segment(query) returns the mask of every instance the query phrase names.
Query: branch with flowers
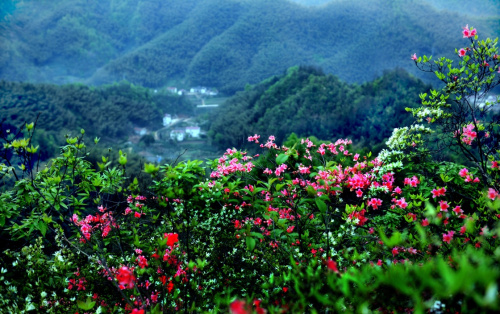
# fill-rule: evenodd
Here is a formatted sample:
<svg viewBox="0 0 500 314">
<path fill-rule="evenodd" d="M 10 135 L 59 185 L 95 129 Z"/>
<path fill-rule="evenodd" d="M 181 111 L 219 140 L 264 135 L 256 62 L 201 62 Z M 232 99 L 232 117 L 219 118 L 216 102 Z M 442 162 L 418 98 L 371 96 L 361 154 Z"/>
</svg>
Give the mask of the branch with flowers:
<svg viewBox="0 0 500 314">
<path fill-rule="evenodd" d="M 422 106 L 414 109 L 407 108 L 420 123 L 425 119 L 428 123 L 437 125 L 440 142 L 444 148 L 453 150 L 474 164 L 480 171 L 482 179 L 492 185 L 498 190 L 498 182 L 491 172 L 491 163 L 498 159 L 499 148 L 498 130 L 500 118 L 496 111 L 500 98 L 496 97 L 489 98 L 493 89 L 500 84 L 500 57 L 498 53 L 497 39 L 479 40 L 477 30 L 467 25 L 462 30 L 463 37 L 470 45 L 456 50 L 458 64 L 455 67 L 454 60 L 442 57 L 431 63 L 432 57 L 419 57 L 415 54 L 411 57 L 417 67 L 422 71 L 434 73 L 444 85 L 440 90 L 431 90 L 429 94 L 421 94 Z"/>
</svg>

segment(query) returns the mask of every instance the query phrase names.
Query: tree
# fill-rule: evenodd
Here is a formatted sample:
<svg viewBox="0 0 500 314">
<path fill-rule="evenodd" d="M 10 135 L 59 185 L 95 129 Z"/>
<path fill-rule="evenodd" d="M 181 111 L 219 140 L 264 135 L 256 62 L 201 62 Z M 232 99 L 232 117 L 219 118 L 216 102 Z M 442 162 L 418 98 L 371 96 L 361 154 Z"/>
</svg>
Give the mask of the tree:
<svg viewBox="0 0 500 314">
<path fill-rule="evenodd" d="M 419 122 L 425 120 L 436 126 L 438 137 L 438 149 L 448 148 L 462 155 L 468 161 L 477 166 L 485 183 L 492 184 L 498 191 L 499 183 L 491 176 L 491 162 L 495 162 L 500 151 L 499 133 L 500 117 L 495 111 L 500 103 L 500 98 L 488 97 L 494 88 L 500 85 L 500 58 L 496 44 L 498 39 L 479 40 L 477 30 L 467 25 L 463 29 L 463 35 L 470 43 L 469 47 L 454 49 L 459 59 L 458 66 L 454 66 L 453 60 L 443 57 L 431 63 L 431 57 L 417 57 L 415 53 L 412 58 L 419 69 L 426 72 L 433 72 L 445 85 L 440 89 L 421 94 L 422 106 L 414 109 L 407 108 Z"/>
</svg>

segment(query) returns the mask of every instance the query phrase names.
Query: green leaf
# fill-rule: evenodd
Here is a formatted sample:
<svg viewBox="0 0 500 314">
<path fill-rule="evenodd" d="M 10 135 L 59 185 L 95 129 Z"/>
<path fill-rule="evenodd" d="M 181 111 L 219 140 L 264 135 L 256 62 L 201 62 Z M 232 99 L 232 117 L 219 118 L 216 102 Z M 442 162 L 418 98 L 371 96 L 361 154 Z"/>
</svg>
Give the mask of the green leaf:
<svg viewBox="0 0 500 314">
<path fill-rule="evenodd" d="M 246 240 L 247 248 L 249 251 L 253 251 L 254 247 L 255 249 L 256 242 L 254 238 L 248 236 L 247 238 L 246 236 Z"/>
<path fill-rule="evenodd" d="M 45 236 L 47 229 L 47 224 L 45 222 L 41 221 L 39 221 L 38 225 L 38 229 L 39 229 L 43 236 Z"/>
<path fill-rule="evenodd" d="M 276 162 L 279 166 L 280 165 L 286 162 L 289 156 L 285 154 L 281 154 L 276 157 Z"/>
<path fill-rule="evenodd" d="M 327 207 L 326 203 L 322 200 L 318 198 L 316 198 L 315 201 L 317 206 L 321 213 L 325 213 L 327 211 Z"/>
<path fill-rule="evenodd" d="M 91 310 L 95 305 L 96 302 L 91 300 L 91 299 L 89 296 L 86 301 L 77 300 L 77 304 L 78 308 L 79 308 L 85 311 Z"/>
<path fill-rule="evenodd" d="M 155 307 L 151 310 L 151 314 L 160 314 L 163 312 L 160 309 L 160 303 L 157 303 Z"/>
</svg>

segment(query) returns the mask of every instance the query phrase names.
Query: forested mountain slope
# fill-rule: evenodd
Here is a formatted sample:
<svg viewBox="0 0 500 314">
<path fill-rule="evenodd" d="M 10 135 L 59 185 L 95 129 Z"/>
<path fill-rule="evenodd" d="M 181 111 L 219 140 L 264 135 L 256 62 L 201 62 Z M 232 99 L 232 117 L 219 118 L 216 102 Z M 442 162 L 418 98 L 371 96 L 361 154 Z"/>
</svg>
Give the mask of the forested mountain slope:
<svg viewBox="0 0 500 314">
<path fill-rule="evenodd" d="M 424 2 L 437 9 L 472 16 L 496 16 L 500 15 L 500 3 L 496 0 L 477 0 L 472 3 L 471 2 L 456 0 L 421 0 L 418 2 Z M 339 1 L 340 0 L 289 0 L 289 1 L 307 6 L 314 6 L 327 5 L 327 4 Z"/>
<path fill-rule="evenodd" d="M 495 37 L 499 35 L 498 16 L 482 17 L 466 17 L 447 11 L 440 11 L 425 3 L 409 0 L 394 1 L 384 0 L 336 0 L 320 6 L 308 7 L 285 0 L 264 1 L 224 0 L 149 0 L 94 1 L 78 0 L 28 0 L 15 2 L 17 6 L 4 11 L 7 15 L 0 24 L 0 78 L 8 80 L 63 83 L 75 81 L 94 84 L 107 83 L 125 79 L 136 84 L 153 87 L 176 84 L 213 86 L 229 93 L 242 89 L 247 83 L 254 84 L 296 65 L 316 65 L 348 82 L 366 82 L 382 74 L 383 70 L 402 67 L 418 75 L 409 59 L 410 53 L 444 55 L 444 51 L 452 51 L 463 44 L 451 29 L 459 30 L 467 23 L 477 28 L 481 35 Z"/>
<path fill-rule="evenodd" d="M 75 84 L 62 86 L 47 84 L 20 83 L 0 81 L 0 124 L 3 128 L 15 130 L 26 123 L 34 122 L 40 113 L 36 128 L 35 140 L 42 148 L 42 157 L 52 157 L 64 140 L 64 136 L 69 133 L 75 135 L 83 128 L 91 139 L 98 137 L 114 142 L 126 140 L 128 136 L 134 133 L 134 127 L 147 127 L 151 129 L 156 129 L 162 127 L 162 119 L 164 113 L 179 114 L 193 114 L 193 104 L 184 98 L 163 93 L 153 93 L 148 89 L 127 84 L 117 84 L 95 88 Z"/>
<path fill-rule="evenodd" d="M 308 67 L 295 67 L 289 69 L 287 73 L 279 77 L 273 77 L 244 91 L 238 93 L 224 104 L 215 115 L 209 134 L 214 144 L 220 147 L 249 147 L 247 137 L 256 133 L 265 138 L 271 134 L 281 141 L 293 132 L 300 137 L 311 136 L 326 140 L 345 138 L 353 139 L 362 146 L 370 147 L 375 151 L 384 144 L 384 140 L 389 136 L 394 128 L 410 124 L 414 119 L 405 111 L 405 107 L 415 107 L 419 101 L 419 94 L 427 91 L 431 87 L 401 69 L 388 72 L 373 81 L 361 85 L 345 83 L 333 75 L 326 75 L 319 69 Z"/>
</svg>

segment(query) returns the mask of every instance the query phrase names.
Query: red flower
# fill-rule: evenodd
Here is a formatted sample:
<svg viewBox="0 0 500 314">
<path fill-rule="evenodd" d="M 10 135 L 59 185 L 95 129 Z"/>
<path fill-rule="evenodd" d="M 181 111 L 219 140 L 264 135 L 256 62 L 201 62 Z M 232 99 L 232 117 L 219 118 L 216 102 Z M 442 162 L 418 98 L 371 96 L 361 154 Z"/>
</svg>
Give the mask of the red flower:
<svg viewBox="0 0 500 314">
<path fill-rule="evenodd" d="M 428 226 L 429 224 L 429 222 L 427 218 L 426 218 L 422 220 L 422 226 Z"/>
<path fill-rule="evenodd" d="M 326 263 L 328 269 L 336 273 L 338 273 L 337 263 L 334 261 L 333 261 L 329 258 L 327 262 Z"/>
<path fill-rule="evenodd" d="M 229 307 L 229 312 L 232 314 L 250 314 L 251 312 L 251 310 L 245 302 L 245 301 L 240 300 L 236 300 L 232 302 Z"/>
<path fill-rule="evenodd" d="M 131 313 L 132 314 L 143 314 L 145 313 L 143 309 L 133 309 Z"/>
<path fill-rule="evenodd" d="M 164 237 L 167 238 L 167 242 L 166 244 L 171 247 L 173 247 L 174 244 L 179 241 L 178 238 L 178 234 L 174 233 L 168 233 L 164 234 Z"/>
<path fill-rule="evenodd" d="M 173 281 L 170 281 L 167 286 L 168 292 L 169 293 L 171 293 L 172 289 L 173 291 L 174 285 L 172 282 Z"/>
<path fill-rule="evenodd" d="M 118 270 L 118 275 L 117 273 L 116 278 L 119 284 L 124 286 L 124 288 L 129 289 L 134 287 L 135 277 L 132 272 L 128 267 L 124 266 Z"/>
</svg>

